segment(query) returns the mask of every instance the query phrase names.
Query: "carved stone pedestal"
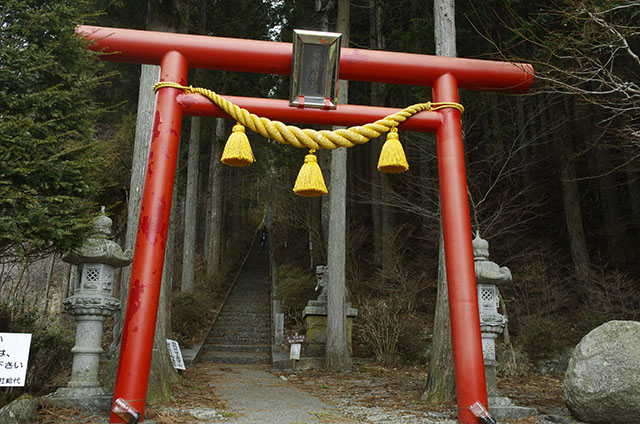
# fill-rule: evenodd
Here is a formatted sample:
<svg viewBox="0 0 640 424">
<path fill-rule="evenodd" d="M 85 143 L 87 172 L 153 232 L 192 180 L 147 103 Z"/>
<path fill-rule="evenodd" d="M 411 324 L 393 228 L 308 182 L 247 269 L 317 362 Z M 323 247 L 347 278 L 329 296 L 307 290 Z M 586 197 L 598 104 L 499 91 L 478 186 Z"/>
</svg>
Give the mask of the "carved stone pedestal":
<svg viewBox="0 0 640 424">
<path fill-rule="evenodd" d="M 307 341 L 307 345 L 304 352 L 306 356 L 315 357 L 324 357 L 326 349 L 326 337 L 327 315 L 327 309 L 326 302 L 314 301 L 309 301 L 307 307 L 305 307 L 303 314 L 306 329 Z M 353 318 L 357 316 L 357 309 L 352 307 L 348 301 L 346 304 L 347 326 L 347 337 L 349 354 L 352 355 L 352 332 Z"/>
<path fill-rule="evenodd" d="M 307 340 L 307 345 L 304 351 L 305 355 L 309 357 L 324 357 L 326 350 L 327 305 L 326 276 L 326 266 L 322 265 L 316 267 L 317 289 L 322 289 L 317 300 L 310 300 L 305 308 L 303 312 L 303 318 L 305 323 Z M 352 307 L 350 302 L 346 302 L 347 332 L 347 337 L 349 354 L 352 355 L 352 330 L 353 318 L 357 316 L 358 310 Z"/>
</svg>

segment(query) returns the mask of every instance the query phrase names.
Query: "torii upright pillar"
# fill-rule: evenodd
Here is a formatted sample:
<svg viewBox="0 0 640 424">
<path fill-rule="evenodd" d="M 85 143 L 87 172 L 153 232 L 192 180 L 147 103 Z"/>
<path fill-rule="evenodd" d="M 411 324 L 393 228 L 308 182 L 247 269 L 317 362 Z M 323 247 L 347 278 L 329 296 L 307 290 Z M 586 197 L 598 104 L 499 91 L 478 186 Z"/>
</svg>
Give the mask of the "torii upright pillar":
<svg viewBox="0 0 640 424">
<path fill-rule="evenodd" d="M 114 397 L 126 400 L 137 410 L 144 413 L 167 232 L 182 115 L 229 117 L 202 95 L 184 93 L 174 88 L 162 88 L 157 97 L 150 151 L 133 262 Z M 459 423 L 475 424 L 479 421 L 468 408 L 477 401 L 488 407 L 477 299 L 460 112 L 452 107 L 434 112 L 421 112 L 398 127 L 404 130 L 436 132 L 436 136 L 442 217 L 448 282 Z M 186 85 L 187 67 L 290 75 L 292 51 L 291 43 L 283 43 L 97 27 L 79 26 L 77 32 L 92 42 L 90 49 L 112 53 L 102 56 L 103 60 L 161 65 L 161 80 Z M 340 62 L 340 79 L 432 86 L 434 102 L 458 102 L 458 89 L 492 90 L 524 93 L 533 84 L 533 69 L 530 65 L 478 60 L 343 48 Z M 225 96 L 230 101 L 257 114 L 284 121 L 312 124 L 359 125 L 379 119 L 396 111 L 388 108 L 342 105 L 333 111 L 290 108 L 286 100 L 259 99 Z M 119 416 L 112 414 L 111 423 L 125 422 Z"/>
</svg>

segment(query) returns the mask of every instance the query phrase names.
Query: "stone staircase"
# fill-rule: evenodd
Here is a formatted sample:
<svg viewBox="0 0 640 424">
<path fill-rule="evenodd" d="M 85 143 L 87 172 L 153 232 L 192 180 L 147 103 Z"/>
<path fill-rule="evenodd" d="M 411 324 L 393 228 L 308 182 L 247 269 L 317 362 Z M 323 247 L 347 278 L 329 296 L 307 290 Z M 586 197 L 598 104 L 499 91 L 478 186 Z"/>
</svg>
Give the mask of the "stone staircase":
<svg viewBox="0 0 640 424">
<path fill-rule="evenodd" d="M 236 364 L 271 364 L 271 316 L 270 305 L 269 256 L 267 250 L 260 250 L 259 238 L 255 240 L 253 247 L 238 278 L 207 337 L 204 342 L 199 360 L 206 362 Z"/>
</svg>

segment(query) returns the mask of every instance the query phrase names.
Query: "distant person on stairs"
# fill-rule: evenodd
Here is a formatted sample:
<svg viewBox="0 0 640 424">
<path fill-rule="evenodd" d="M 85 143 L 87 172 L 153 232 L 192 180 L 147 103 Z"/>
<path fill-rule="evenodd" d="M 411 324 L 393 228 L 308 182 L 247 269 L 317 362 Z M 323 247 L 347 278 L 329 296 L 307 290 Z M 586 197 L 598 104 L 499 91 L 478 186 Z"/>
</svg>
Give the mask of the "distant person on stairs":
<svg viewBox="0 0 640 424">
<path fill-rule="evenodd" d="M 267 243 L 267 230 L 266 226 L 263 226 L 261 236 L 260 246 L 261 250 L 264 250 Z"/>
</svg>

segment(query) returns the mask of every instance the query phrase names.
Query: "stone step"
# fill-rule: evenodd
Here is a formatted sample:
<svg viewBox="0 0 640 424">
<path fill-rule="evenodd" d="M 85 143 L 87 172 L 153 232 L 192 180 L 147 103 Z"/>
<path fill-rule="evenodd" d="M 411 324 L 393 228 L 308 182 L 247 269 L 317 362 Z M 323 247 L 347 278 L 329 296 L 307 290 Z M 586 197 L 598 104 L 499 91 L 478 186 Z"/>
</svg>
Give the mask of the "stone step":
<svg viewBox="0 0 640 424">
<path fill-rule="evenodd" d="M 217 330 L 215 329 L 210 332 L 210 339 L 229 338 L 235 338 L 242 339 L 246 338 L 261 339 L 270 339 L 270 331 L 246 331 L 231 329 Z"/>
<path fill-rule="evenodd" d="M 248 312 L 253 312 L 251 311 L 260 312 L 270 312 L 270 307 L 268 302 L 254 302 L 250 303 L 234 302 L 233 300 L 229 300 L 227 304 L 223 308 L 223 310 L 244 310 Z"/>
<path fill-rule="evenodd" d="M 205 351 L 220 352 L 244 352 L 267 353 L 271 352 L 271 344 L 245 344 L 241 345 L 233 344 L 205 344 L 204 347 Z"/>
<path fill-rule="evenodd" d="M 244 309 L 250 310 L 251 309 L 266 310 L 266 311 L 270 310 L 269 303 L 268 301 L 250 301 L 252 302 L 236 301 L 231 298 L 225 306 L 229 308 Z"/>
<path fill-rule="evenodd" d="M 242 297 L 234 298 L 233 296 L 229 296 L 228 302 L 232 302 L 235 304 L 252 304 L 269 305 L 269 296 L 262 296 L 258 297 L 254 296 L 248 297 Z"/>
<path fill-rule="evenodd" d="M 236 337 L 226 336 L 224 337 L 208 337 L 204 344 L 213 344 L 236 345 L 250 345 L 271 344 L 271 337 Z"/>
<path fill-rule="evenodd" d="M 228 317 L 241 318 L 246 316 L 248 318 L 254 318 L 269 319 L 271 316 L 271 311 L 261 308 L 262 310 L 249 309 L 245 311 L 240 311 L 239 309 L 235 309 L 224 307 L 220 313 L 219 317 Z"/>
<path fill-rule="evenodd" d="M 246 290 L 232 292 L 229 296 L 230 299 L 244 300 L 248 301 L 253 300 L 264 300 L 270 298 L 269 290 L 263 290 L 257 291 L 253 289 L 244 289 Z"/>
<path fill-rule="evenodd" d="M 269 282 L 268 280 L 262 281 L 243 282 L 241 278 L 236 284 L 232 290 L 232 293 L 239 291 L 268 291 L 270 286 Z"/>
<path fill-rule="evenodd" d="M 220 315 L 234 315 L 240 317 L 244 315 L 251 316 L 249 315 L 271 316 L 271 310 L 261 307 L 252 308 L 248 307 L 234 307 L 228 306 L 230 307 L 225 306 L 220 313 Z"/>
<path fill-rule="evenodd" d="M 240 310 L 240 308 L 233 309 L 225 307 L 221 311 L 218 317 L 220 318 L 225 317 L 232 317 L 236 319 L 240 320 L 244 318 L 253 319 L 270 319 L 271 313 L 269 310 L 254 310 L 250 309 L 246 310 Z"/>
<path fill-rule="evenodd" d="M 221 323 L 234 325 L 238 324 L 243 325 L 249 325 L 257 327 L 262 326 L 268 326 L 271 322 L 271 314 L 265 314 L 261 316 L 253 315 L 255 316 L 244 315 L 220 314 L 216 320 L 216 324 Z"/>
<path fill-rule="evenodd" d="M 243 337 L 249 337 L 253 336 L 262 337 L 267 336 L 271 334 L 271 328 L 269 327 L 256 328 L 250 327 L 222 326 L 223 327 L 214 326 L 210 331 L 210 335 L 214 337 L 219 336 L 237 335 Z"/>
<path fill-rule="evenodd" d="M 269 304 L 269 297 L 267 296 L 262 296 L 258 297 L 254 296 L 250 297 L 244 297 L 234 298 L 234 296 L 230 296 L 228 300 L 228 302 L 232 302 L 240 304 L 256 304 L 265 305 L 265 306 Z"/>
<path fill-rule="evenodd" d="M 225 331 L 229 330 L 236 331 L 243 331 L 247 332 L 254 331 L 262 333 L 263 332 L 271 332 L 271 327 L 268 321 L 243 322 L 233 321 L 218 321 L 212 329 L 211 331 L 218 331 L 216 330 Z"/>
<path fill-rule="evenodd" d="M 269 280 L 261 280 L 243 281 L 241 277 L 236 284 L 232 290 L 232 291 L 241 289 L 262 290 L 268 289 L 270 285 Z"/>
<path fill-rule="evenodd" d="M 263 330 L 270 331 L 271 329 L 270 320 L 266 319 L 262 320 L 228 320 L 224 319 L 216 321 L 216 322 L 211 331 L 218 329 L 224 329 L 231 328 L 242 331 L 251 331 L 251 329 Z"/>
<path fill-rule="evenodd" d="M 246 267 L 241 272 L 235 285 L 229 295 L 204 343 L 201 359 L 205 361 L 220 363 L 249 364 L 266 364 L 271 362 L 271 320 L 272 322 L 270 280 L 268 276 L 268 255 L 263 255 L 254 248 L 247 259 Z"/>
<path fill-rule="evenodd" d="M 271 355 L 266 353 L 234 352 L 205 351 L 201 358 L 202 361 L 217 363 L 234 364 L 267 364 L 271 362 Z"/>
</svg>

